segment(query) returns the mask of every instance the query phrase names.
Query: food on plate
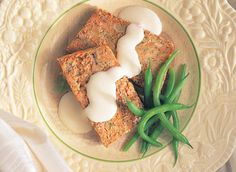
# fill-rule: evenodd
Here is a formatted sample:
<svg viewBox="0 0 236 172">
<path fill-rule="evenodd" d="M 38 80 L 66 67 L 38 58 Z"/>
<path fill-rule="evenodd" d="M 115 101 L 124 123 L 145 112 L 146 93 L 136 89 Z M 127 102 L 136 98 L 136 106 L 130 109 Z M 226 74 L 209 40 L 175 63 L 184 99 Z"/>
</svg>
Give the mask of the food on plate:
<svg viewBox="0 0 236 172">
<path fill-rule="evenodd" d="M 131 100 L 127 100 L 127 105 L 128 107 L 134 115 L 141 117 L 141 118 L 138 124 L 138 128 L 136 132 L 130 140 L 124 145 L 123 150 L 127 151 L 140 136 L 143 140 L 140 152 L 143 153 L 143 157 L 145 155 L 150 145 L 151 144 L 158 147 L 162 147 L 162 144 L 156 140 L 165 127 L 173 137 L 173 141 L 172 143 L 175 156 L 175 164 L 178 157 L 178 146 L 180 141 L 192 147 L 187 138 L 182 134 L 178 131 L 179 127 L 179 121 L 178 116 L 176 110 L 191 108 L 192 107 L 176 103 L 178 100 L 183 86 L 188 74 L 186 74 L 186 65 L 182 65 L 180 75 L 177 81 L 175 79 L 175 71 L 171 68 L 169 69 L 168 76 L 168 82 L 166 88 L 167 89 L 163 89 L 164 77 L 167 73 L 169 67 L 171 63 L 174 59 L 178 51 L 175 51 L 160 68 L 159 70 L 153 86 L 153 91 L 149 89 L 144 91 L 144 97 L 148 95 L 152 95 L 152 100 L 148 99 L 144 99 L 144 109 L 141 109 L 135 105 Z M 151 78 L 150 73 L 150 63 L 145 73 L 145 81 L 149 78 Z M 146 85 L 152 85 L 152 79 L 150 79 L 150 82 L 145 82 L 145 86 Z M 169 121 L 171 116 L 173 120 L 173 126 Z M 161 90 L 164 93 L 161 96 Z M 157 121 L 158 125 L 154 123 Z M 167 94 L 169 96 L 163 96 Z M 154 125 L 156 127 L 151 127 Z"/>
<path fill-rule="evenodd" d="M 141 108 L 142 107 L 142 103 L 134 89 L 133 85 L 128 80 L 125 76 L 123 78 L 119 80 L 116 82 L 117 106 L 118 106 L 117 111 L 115 115 L 111 120 L 105 122 L 101 122 L 95 123 L 97 122 L 92 122 L 92 125 L 98 134 L 100 138 L 102 143 L 106 146 L 113 142 L 128 132 L 133 128 L 134 128 L 138 121 L 138 118 L 134 116 L 132 112 L 130 112 L 126 104 L 126 98 L 128 98 L 132 100 L 137 106 Z"/>
<path fill-rule="evenodd" d="M 120 38 L 126 34 L 126 29 L 130 23 L 130 22 L 124 20 L 120 18 L 115 16 L 110 13 L 100 9 L 97 9 L 92 15 L 87 22 L 83 28 L 78 32 L 76 36 L 67 47 L 67 51 L 70 53 L 77 50 L 86 49 L 91 47 L 95 47 L 99 45 L 107 45 L 111 48 L 115 55 L 117 54 L 116 47 L 117 43 Z M 132 78 L 137 84 L 143 86 L 143 77 L 144 72 L 147 67 L 148 63 L 148 59 L 151 59 L 152 63 L 152 70 L 154 75 L 156 73 L 160 64 L 165 61 L 174 50 L 174 44 L 171 39 L 167 34 L 163 33 L 160 35 L 155 35 L 149 31 L 145 30 L 144 35 L 144 39 L 136 46 L 136 50 L 138 54 L 142 69 L 142 72 L 138 75 Z"/>
<path fill-rule="evenodd" d="M 75 52 L 71 54 L 66 55 L 57 59 L 60 65 L 64 75 L 72 91 L 83 108 L 87 107 L 89 103 L 86 90 L 86 85 L 89 80 L 90 76 L 97 72 L 101 71 L 105 71 L 112 67 L 120 65 L 118 61 L 111 50 L 108 46 L 101 46 L 93 48 L 92 48 Z"/>
<path fill-rule="evenodd" d="M 179 122 L 177 110 L 187 109 L 192 107 L 178 103 L 182 88 L 187 77 L 186 70 L 186 65 L 182 65 L 179 76 L 171 66 L 178 53 L 175 49 L 174 43 L 168 35 L 162 31 L 161 19 L 152 11 L 146 8 L 137 6 L 130 6 L 121 10 L 118 17 L 110 13 L 100 9 L 96 9 L 84 26 L 77 34 L 67 47 L 68 54 L 57 59 L 66 80 L 77 100 L 80 104 L 84 115 L 88 117 L 93 128 L 99 136 L 102 144 L 107 147 L 124 135 L 134 129 L 137 130 L 131 139 L 127 141 L 123 148 L 124 152 L 128 150 L 139 137 L 142 141 L 140 152 L 145 155 L 150 145 L 161 147 L 162 145 L 157 139 L 165 127 L 174 139 L 172 143 L 176 161 L 178 157 L 178 147 L 179 141 L 184 143 L 192 147 L 188 140 L 179 130 Z M 174 119 L 172 125 L 170 118 Z M 142 94 L 136 89 L 142 90 Z"/>
<path fill-rule="evenodd" d="M 66 55 L 57 59 L 60 65 L 64 75 L 72 91 L 83 108 L 87 107 L 89 103 L 86 90 L 86 84 L 91 76 L 96 72 L 108 70 L 110 68 L 118 65 L 119 64 L 117 60 L 108 46 L 99 46 L 101 47 L 92 48 L 85 50 L 78 51 L 72 54 Z M 113 142 L 123 135 L 128 132 L 136 125 L 137 119 L 128 109 L 126 105 L 125 97 L 127 97 L 131 100 L 135 102 L 138 107 L 142 107 L 142 103 L 139 98 L 133 86 L 127 78 L 123 77 L 116 82 L 116 87 L 117 103 L 118 107 L 117 111 L 115 115 L 111 120 L 104 122 L 91 122 L 92 126 L 98 134 L 100 138 L 102 143 L 106 146 Z"/>
</svg>

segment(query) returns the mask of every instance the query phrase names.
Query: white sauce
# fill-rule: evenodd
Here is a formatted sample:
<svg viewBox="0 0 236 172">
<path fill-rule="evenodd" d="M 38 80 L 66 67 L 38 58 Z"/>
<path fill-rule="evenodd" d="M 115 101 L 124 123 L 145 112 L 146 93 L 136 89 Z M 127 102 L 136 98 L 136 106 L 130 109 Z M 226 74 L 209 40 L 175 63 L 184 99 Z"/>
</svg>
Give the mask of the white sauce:
<svg viewBox="0 0 236 172">
<path fill-rule="evenodd" d="M 119 17 L 132 23 L 140 24 L 144 29 L 149 31 L 157 35 L 159 35 L 162 31 L 162 24 L 159 18 L 156 13 L 151 10 L 150 9 L 139 6 L 129 6 L 125 8 L 119 13 Z"/>
<path fill-rule="evenodd" d="M 110 75 L 115 74 L 111 68 L 110 70 L 109 70 L 105 72 L 99 72 L 91 76 L 89 81 L 86 87 L 87 91 L 87 95 L 89 99 L 89 104 L 87 108 L 85 108 L 85 112 L 90 120 L 96 122 L 101 122 L 106 121 L 112 118 L 115 113 L 117 108 L 116 103 L 116 97 L 115 92 L 116 94 L 116 89 L 115 82 L 117 77 L 112 77 L 108 75 L 112 74 Z"/>
<path fill-rule="evenodd" d="M 123 37 L 118 40 L 117 47 L 117 54 L 118 60 L 120 64 L 120 67 L 116 67 L 112 68 L 107 71 L 99 72 L 91 76 L 89 81 L 86 87 L 87 91 L 87 95 L 89 99 L 89 106 L 84 110 L 90 120 L 96 122 L 102 122 L 110 120 L 113 117 L 117 110 L 116 97 L 116 81 L 125 76 L 132 77 L 138 75 L 141 71 L 141 66 L 139 60 L 138 55 L 135 49 L 136 45 L 142 41 L 144 37 L 144 33 L 143 28 L 138 25 L 134 24 L 130 24 L 127 28 L 126 33 Z"/>
<path fill-rule="evenodd" d="M 136 45 L 142 41 L 144 37 L 144 29 L 148 30 L 153 33 L 159 35 L 162 30 L 162 25 L 157 15 L 152 11 L 146 8 L 137 6 L 131 6 L 124 8 L 118 16 L 132 23 L 127 27 L 126 34 L 118 40 L 117 47 L 117 56 L 120 66 L 118 67 L 114 67 L 106 71 L 99 72 L 91 76 L 89 81 L 87 85 L 86 84 L 87 94 L 90 103 L 87 108 L 82 111 L 79 104 L 71 94 L 65 95 L 61 100 L 59 107 L 59 113 L 61 117 L 65 124 L 74 131 L 79 132 L 83 128 L 82 132 L 91 130 L 88 128 L 88 121 L 84 120 L 86 115 L 91 121 L 98 122 L 102 122 L 110 120 L 115 114 L 117 110 L 116 97 L 116 81 L 125 76 L 130 78 L 137 75 L 141 72 L 141 66 L 138 55 L 135 49 Z M 83 125 L 83 127 L 79 127 Z"/>
<path fill-rule="evenodd" d="M 144 33 L 143 28 L 139 25 L 135 24 L 130 24 L 127 28 L 126 30 L 126 34 L 118 40 L 117 47 L 117 57 L 121 67 L 127 77 L 131 78 L 137 75 L 141 72 L 141 66 L 138 55 L 135 49 L 136 45 L 137 45 L 142 41 L 144 37 Z"/>
<path fill-rule="evenodd" d="M 85 133 L 89 132 L 92 128 L 91 129 L 91 125 L 88 119 L 84 113 L 79 103 L 76 99 L 72 92 L 69 92 L 62 96 L 62 97 L 59 103 L 59 107 L 58 111 L 59 117 L 65 126 L 71 130 L 76 133 Z"/>
</svg>

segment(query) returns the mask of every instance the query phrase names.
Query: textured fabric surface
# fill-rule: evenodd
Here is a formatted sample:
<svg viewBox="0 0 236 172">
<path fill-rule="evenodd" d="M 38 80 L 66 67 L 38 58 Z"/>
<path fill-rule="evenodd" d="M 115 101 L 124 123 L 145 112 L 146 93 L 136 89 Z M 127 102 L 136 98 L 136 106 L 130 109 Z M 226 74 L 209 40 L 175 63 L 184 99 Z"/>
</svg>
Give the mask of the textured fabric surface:
<svg viewBox="0 0 236 172">
<path fill-rule="evenodd" d="M 30 123 L 20 119 L 10 114 L 0 110 L 0 138 L 1 142 L 0 149 L 0 172 L 16 172 L 14 171 L 22 172 L 34 172 L 39 171 L 35 162 L 32 155 L 34 155 L 46 171 L 51 172 L 55 171 L 72 172 L 62 158 L 55 149 L 44 132 L 34 125 Z"/>
</svg>

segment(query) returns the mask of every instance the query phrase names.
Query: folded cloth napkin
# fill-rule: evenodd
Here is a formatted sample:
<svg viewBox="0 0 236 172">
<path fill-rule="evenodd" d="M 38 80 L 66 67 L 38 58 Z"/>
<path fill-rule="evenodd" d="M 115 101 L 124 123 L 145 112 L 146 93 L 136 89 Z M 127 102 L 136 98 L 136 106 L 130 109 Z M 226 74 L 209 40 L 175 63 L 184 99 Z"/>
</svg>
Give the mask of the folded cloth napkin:
<svg viewBox="0 0 236 172">
<path fill-rule="evenodd" d="M 236 149 L 235 149 L 232 155 L 227 163 L 216 172 L 235 172 L 236 170 Z"/>
<path fill-rule="evenodd" d="M 40 162 L 46 171 L 51 172 L 72 172 L 58 152 L 55 149 L 44 132 L 34 125 L 28 122 L 22 120 L 4 111 L 0 110 L 0 143 L 1 141 L 0 148 L 0 172 L 37 172 L 32 156 L 32 152 Z"/>
</svg>

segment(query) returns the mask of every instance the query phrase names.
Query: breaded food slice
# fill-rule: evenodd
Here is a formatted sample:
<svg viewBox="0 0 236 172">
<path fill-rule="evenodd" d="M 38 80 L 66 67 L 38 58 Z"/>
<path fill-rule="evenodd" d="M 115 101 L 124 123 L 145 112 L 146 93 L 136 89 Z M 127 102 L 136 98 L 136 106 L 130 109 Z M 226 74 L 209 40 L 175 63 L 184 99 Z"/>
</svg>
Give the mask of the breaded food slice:
<svg viewBox="0 0 236 172">
<path fill-rule="evenodd" d="M 122 78 L 116 82 L 116 86 L 117 106 L 118 106 L 117 111 L 115 115 L 111 120 L 104 122 L 92 122 L 92 125 L 95 130 L 98 134 L 102 143 L 107 147 L 107 146 L 115 141 L 122 136 L 130 131 L 136 124 L 138 120 L 138 118 L 133 115 L 130 111 L 126 105 L 126 97 L 136 104 L 138 107 L 142 107 L 142 103 L 139 98 L 132 84 L 128 79 L 127 77 Z"/>
<path fill-rule="evenodd" d="M 95 73 L 101 71 L 105 71 L 112 67 L 117 66 L 119 66 L 119 64 L 113 53 L 109 47 L 104 45 L 105 46 L 100 46 L 96 48 L 92 48 L 80 51 L 74 52 L 76 53 L 66 55 L 62 57 L 58 58 L 58 62 L 60 65 L 63 72 L 63 74 L 67 81 L 72 91 L 83 108 L 85 108 L 89 103 L 86 90 L 86 85 L 89 80 L 90 76 Z"/>
<path fill-rule="evenodd" d="M 119 64 L 112 51 L 109 47 L 104 45 L 96 48 L 92 48 L 75 52 L 76 53 L 71 54 L 58 58 L 58 61 L 60 65 L 64 75 L 67 81 L 70 86 L 72 91 L 83 108 L 87 107 L 89 103 L 86 90 L 86 84 L 89 80 L 90 76 L 95 73 L 101 71 L 105 71 L 112 67 L 120 65 Z M 128 132 L 136 125 L 137 119 L 129 110 L 126 105 L 125 96 L 126 96 L 135 103 L 138 107 L 142 107 L 142 103 L 139 98 L 133 86 L 125 76 L 116 82 L 117 107 L 118 105 L 117 111 L 115 115 L 111 120 L 104 122 L 91 122 L 93 127 L 99 136 L 101 141 L 106 147 L 113 142 L 123 135 Z"/>
<path fill-rule="evenodd" d="M 76 36 L 67 47 L 67 52 L 73 52 L 75 51 L 106 44 L 111 48 L 116 56 L 116 46 L 118 41 L 121 37 L 125 35 L 126 29 L 130 23 L 122 19 L 115 16 L 110 13 L 100 9 L 97 9 L 92 15 L 87 22 L 83 28 L 78 32 Z M 139 56 L 140 62 L 142 67 L 142 71 L 139 75 L 132 78 L 137 85 L 143 86 L 143 74 L 146 68 L 148 63 L 148 59 L 152 60 L 152 69 L 153 73 L 156 73 L 160 64 L 165 61 L 174 50 L 174 44 L 167 34 L 163 33 L 159 36 L 153 34 L 148 31 L 145 31 L 145 36 L 142 42 L 136 46 L 136 50 Z"/>
</svg>

